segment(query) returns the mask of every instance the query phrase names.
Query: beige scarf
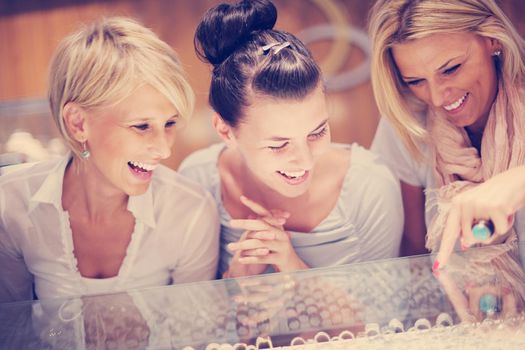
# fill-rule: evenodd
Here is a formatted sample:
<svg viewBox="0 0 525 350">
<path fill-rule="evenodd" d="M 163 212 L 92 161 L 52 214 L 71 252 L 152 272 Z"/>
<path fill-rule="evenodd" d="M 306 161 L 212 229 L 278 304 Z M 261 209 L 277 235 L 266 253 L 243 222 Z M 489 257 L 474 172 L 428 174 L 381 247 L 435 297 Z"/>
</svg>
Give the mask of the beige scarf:
<svg viewBox="0 0 525 350">
<path fill-rule="evenodd" d="M 437 212 L 429 226 L 427 234 L 426 247 L 432 251 L 437 251 L 439 246 L 447 218 L 451 200 L 456 194 L 473 187 L 497 174 L 516 166 L 525 164 L 525 116 L 520 109 L 517 116 L 513 115 L 511 105 L 512 101 L 521 101 L 520 97 L 525 95 L 515 87 L 502 83 L 500 78 L 497 97 L 492 107 L 483 133 L 481 147 L 481 157 L 473 146 L 465 130 L 453 125 L 444 117 L 430 111 L 427 115 L 427 120 L 431 139 L 434 146 L 434 171 L 437 182 L 438 189 L 428 191 L 435 191 L 435 200 L 427 206 L 427 212 L 436 208 Z M 517 249 L 517 237 L 513 227 L 505 244 L 498 245 L 506 251 Z"/>
</svg>

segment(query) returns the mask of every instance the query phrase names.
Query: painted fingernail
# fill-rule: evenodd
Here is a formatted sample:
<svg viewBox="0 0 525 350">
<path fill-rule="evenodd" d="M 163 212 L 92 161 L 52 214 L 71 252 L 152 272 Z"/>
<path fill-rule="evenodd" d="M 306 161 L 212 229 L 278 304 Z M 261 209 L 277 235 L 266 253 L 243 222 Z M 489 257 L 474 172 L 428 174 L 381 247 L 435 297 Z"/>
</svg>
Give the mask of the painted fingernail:
<svg viewBox="0 0 525 350">
<path fill-rule="evenodd" d="M 437 260 L 435 260 L 432 267 L 432 270 L 435 274 L 439 268 L 440 264 L 441 263 Z"/>
</svg>

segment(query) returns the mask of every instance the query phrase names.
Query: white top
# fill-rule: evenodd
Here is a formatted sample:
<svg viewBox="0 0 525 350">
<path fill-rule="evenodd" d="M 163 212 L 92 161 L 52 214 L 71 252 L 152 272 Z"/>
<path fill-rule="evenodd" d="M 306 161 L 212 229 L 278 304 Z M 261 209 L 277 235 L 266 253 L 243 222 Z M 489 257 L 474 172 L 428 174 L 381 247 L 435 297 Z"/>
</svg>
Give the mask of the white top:
<svg viewBox="0 0 525 350">
<path fill-rule="evenodd" d="M 352 149 L 351 163 L 344 180 L 339 197 L 335 206 L 329 214 L 318 226 L 308 233 L 289 231 L 292 243 L 298 256 L 310 267 L 324 267 L 387 258 L 397 257 L 398 255 L 404 220 L 399 184 L 388 168 L 371 152 L 355 144 L 353 145 L 336 145 Z M 230 216 L 222 202 L 220 180 L 217 164 L 220 153 L 225 149 L 225 144 L 215 144 L 205 149 L 197 151 L 184 160 L 178 172 L 204 185 L 213 196 L 218 206 L 221 225 L 221 253 L 219 267 L 220 275 L 227 270 L 232 254 L 226 248 L 227 244 L 238 241 L 243 231 L 229 227 Z"/>
<path fill-rule="evenodd" d="M 423 145 L 421 147 L 424 159 L 429 161 L 416 162 L 410 154 L 406 147 L 398 136 L 390 122 L 385 118 L 381 118 L 371 147 L 371 150 L 382 156 L 385 161 L 400 180 L 407 184 L 425 189 L 436 189 L 436 182 L 431 164 L 431 150 Z M 525 207 L 516 213 L 514 226 L 518 234 L 520 242 L 525 241 Z M 426 205 L 436 201 L 433 197 L 437 193 L 430 191 L 425 191 L 425 199 Z M 435 210 L 430 212 L 426 210 L 426 215 L 425 219 L 427 227 L 435 214 Z M 522 251 L 520 256 L 525 257 L 525 251 Z M 524 248 L 525 244 L 519 247 Z"/>
<path fill-rule="evenodd" d="M 73 249 L 73 242 L 68 213 L 62 207 L 61 201 L 64 172 L 70 156 L 43 162 L 0 176 L 0 301 L 32 299 L 31 284 L 34 280 L 36 295 L 41 299 L 100 293 L 210 279 L 215 278 L 218 256 L 218 217 L 214 200 L 196 184 L 181 176 L 172 170 L 162 166 L 156 169 L 148 190 L 142 195 L 129 197 L 127 208 L 135 218 L 135 225 L 127 251 L 117 276 L 105 279 L 84 278 L 79 273 Z"/>
</svg>

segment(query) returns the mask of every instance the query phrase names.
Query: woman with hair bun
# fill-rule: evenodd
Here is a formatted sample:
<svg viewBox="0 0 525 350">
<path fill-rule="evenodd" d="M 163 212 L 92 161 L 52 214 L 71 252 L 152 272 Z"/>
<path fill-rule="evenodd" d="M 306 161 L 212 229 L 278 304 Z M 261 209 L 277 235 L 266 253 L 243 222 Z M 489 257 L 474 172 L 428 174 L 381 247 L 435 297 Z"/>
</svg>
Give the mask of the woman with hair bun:
<svg viewBox="0 0 525 350">
<path fill-rule="evenodd" d="M 181 164 L 180 172 L 204 185 L 214 197 L 219 210 L 221 223 L 221 253 L 219 273 L 227 278 L 272 271 L 292 271 L 311 267 L 330 266 L 398 256 L 403 217 L 399 186 L 390 171 L 370 152 L 355 144 L 354 145 L 331 144 L 329 118 L 322 73 L 305 45 L 290 33 L 273 29 L 277 18 L 277 9 L 267 0 L 245 0 L 234 4 L 220 4 L 207 12 L 196 30 L 195 43 L 197 54 L 213 66 L 209 101 L 214 110 L 213 125 L 223 142 L 195 152 Z"/>
</svg>

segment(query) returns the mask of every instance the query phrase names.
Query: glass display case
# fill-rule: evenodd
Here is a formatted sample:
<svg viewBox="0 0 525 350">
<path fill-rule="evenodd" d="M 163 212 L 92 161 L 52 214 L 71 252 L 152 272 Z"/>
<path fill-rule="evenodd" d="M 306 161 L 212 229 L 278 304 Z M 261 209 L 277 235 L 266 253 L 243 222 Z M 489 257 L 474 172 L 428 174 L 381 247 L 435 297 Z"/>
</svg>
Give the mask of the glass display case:
<svg viewBox="0 0 525 350">
<path fill-rule="evenodd" d="M 104 295 L 0 304 L 0 349 L 259 349 L 397 349 L 525 349 L 525 315 L 524 311 L 525 275 L 519 259 L 509 253 L 493 251 L 491 247 L 482 247 L 454 255 L 446 267 L 434 275 L 431 270 L 432 256 L 426 255 L 377 261 L 329 268 L 320 268 L 286 274 L 278 273 L 251 277 L 176 285 Z"/>
</svg>

